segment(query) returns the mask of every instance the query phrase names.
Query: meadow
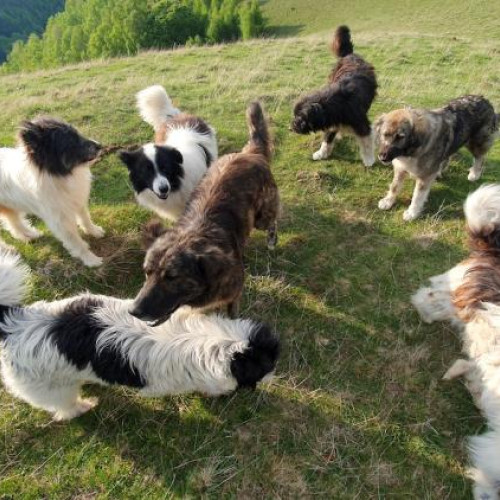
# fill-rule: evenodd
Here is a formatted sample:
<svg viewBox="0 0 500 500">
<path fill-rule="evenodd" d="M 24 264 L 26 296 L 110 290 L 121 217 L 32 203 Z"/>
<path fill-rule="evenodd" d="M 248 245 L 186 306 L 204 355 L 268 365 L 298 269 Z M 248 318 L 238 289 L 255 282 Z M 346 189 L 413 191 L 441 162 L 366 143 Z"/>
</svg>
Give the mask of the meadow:
<svg viewBox="0 0 500 500">
<path fill-rule="evenodd" d="M 143 53 L 135 57 L 85 63 L 49 71 L 0 76 L 0 145 L 13 145 L 16 126 L 24 118 L 46 113 L 63 118 L 106 146 L 133 146 L 149 140 L 152 132 L 136 113 L 134 93 L 153 83 L 164 85 L 178 107 L 206 118 L 217 130 L 222 153 L 239 150 L 247 138 L 244 111 L 249 101 L 258 97 L 267 109 L 276 145 L 272 168 L 281 191 L 283 206 L 279 245 L 273 253 L 266 249 L 264 234 L 255 232 L 246 251 L 247 277 L 241 316 L 265 319 L 281 336 L 283 347 L 276 380 L 272 384 L 211 401 L 198 395 L 144 400 L 127 389 L 87 387 L 85 393 L 101 398 L 99 408 L 67 424 L 54 424 L 46 414 L 10 397 L 0 386 L 0 499 L 187 498 L 387 498 L 470 499 L 465 438 L 482 430 L 485 424 L 461 382 L 442 382 L 441 377 L 461 351 L 457 335 L 449 325 L 422 325 L 408 298 L 430 276 L 448 269 L 466 254 L 462 203 L 479 184 L 466 181 L 472 157 L 464 149 L 453 158 L 449 171 L 433 186 L 424 216 L 413 223 L 403 223 L 402 212 L 409 203 L 413 186 L 409 181 L 393 211 L 381 212 L 376 208 L 392 177 L 392 169 L 377 163 L 371 169 L 362 166 L 354 140 L 346 137 L 337 143 L 331 159 L 318 163 L 310 160 L 321 136 L 295 136 L 288 130 L 293 102 L 302 93 L 323 84 L 333 62 L 327 46 L 334 27 L 342 22 L 351 25 L 356 50 L 376 66 L 380 88 L 370 116 L 405 105 L 436 107 L 456 96 L 472 92 L 486 95 L 499 110 L 500 4 L 486 1 L 419 1 L 419 11 L 413 15 L 414 2 L 332 2 L 288 0 L 270 0 L 263 5 L 276 38 L 218 46 Z M 106 260 L 103 268 L 92 270 L 71 259 L 58 241 L 37 221 L 46 236 L 31 245 L 15 242 L 3 230 L 1 238 L 17 247 L 34 272 L 29 300 L 61 298 L 83 290 L 126 297 L 134 296 L 143 281 L 140 228 L 152 215 L 136 205 L 126 172 L 113 153 L 94 166 L 91 215 L 108 232 L 104 239 L 91 241 L 91 248 Z M 500 179 L 500 145 L 497 141 L 487 160 L 484 183 Z"/>
</svg>

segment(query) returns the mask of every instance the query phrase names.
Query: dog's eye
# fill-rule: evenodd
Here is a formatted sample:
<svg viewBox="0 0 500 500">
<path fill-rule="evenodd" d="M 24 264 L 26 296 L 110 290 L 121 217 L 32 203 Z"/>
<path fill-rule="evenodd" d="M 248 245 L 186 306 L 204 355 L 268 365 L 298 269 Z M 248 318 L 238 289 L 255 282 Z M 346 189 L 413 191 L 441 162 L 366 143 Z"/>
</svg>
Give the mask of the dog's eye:
<svg viewBox="0 0 500 500">
<path fill-rule="evenodd" d="M 395 135 L 395 139 L 397 140 L 401 140 L 404 139 L 405 135 L 406 134 L 400 133 L 399 133 Z"/>
</svg>

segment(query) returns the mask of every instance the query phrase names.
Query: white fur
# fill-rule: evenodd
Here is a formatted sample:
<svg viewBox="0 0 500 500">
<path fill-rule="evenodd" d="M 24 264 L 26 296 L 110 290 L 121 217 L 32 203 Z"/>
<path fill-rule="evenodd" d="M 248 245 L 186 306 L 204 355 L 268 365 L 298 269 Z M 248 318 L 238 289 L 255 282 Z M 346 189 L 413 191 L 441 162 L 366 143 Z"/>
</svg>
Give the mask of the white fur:
<svg viewBox="0 0 500 500">
<path fill-rule="evenodd" d="M 496 226 L 500 226 L 500 184 L 494 184 L 490 185 L 483 185 L 467 197 L 464 206 L 464 210 L 467 220 L 470 229 L 475 232 L 479 232 L 485 229 L 492 229 Z"/>
<path fill-rule="evenodd" d="M 86 266 L 99 266 L 103 260 L 91 252 L 88 245 L 78 233 L 78 225 L 86 233 L 99 238 L 105 234 L 102 228 L 93 224 L 88 211 L 88 203 L 91 185 L 91 176 L 89 164 L 76 167 L 69 176 L 57 177 L 41 171 L 30 162 L 23 146 L 15 148 L 0 148 L 0 217 L 5 227 L 15 238 L 28 241 L 41 235 L 34 227 L 33 229 L 24 214 L 33 214 L 43 220 L 51 231 L 62 243 L 71 256 L 81 259 Z"/>
<path fill-rule="evenodd" d="M 483 302 L 481 309 L 476 309 L 470 319 L 465 323 L 458 318 L 456 310 L 452 303 L 453 293 L 463 282 L 465 274 L 470 266 L 475 264 L 473 259 L 457 265 L 446 273 L 432 278 L 430 286 L 421 288 L 411 299 L 424 321 L 448 320 L 460 327 L 462 339 L 462 349 L 467 359 L 457 359 L 442 378 L 449 380 L 461 376 L 465 376 L 466 384 L 477 406 L 481 410 L 488 422 L 488 431 L 481 435 L 470 438 L 471 476 L 474 481 L 474 499 L 479 500 L 494 500 L 499 498 L 500 488 L 500 305 Z M 500 185 L 487 185 L 478 189 L 467 198 L 464 207 L 467 222 L 471 231 L 479 233 L 496 228 L 500 225 Z"/>
<path fill-rule="evenodd" d="M 136 95 L 136 100 L 138 109 L 143 120 L 157 130 L 164 124 L 166 119 L 174 116 L 180 113 L 180 110 L 174 107 L 170 98 L 164 88 L 160 85 L 154 85 L 140 91 Z"/>
<path fill-rule="evenodd" d="M 142 396 L 158 396 L 196 391 L 215 396 L 233 391 L 238 383 L 231 373 L 230 364 L 234 354 L 246 350 L 255 323 L 248 320 L 233 320 L 215 315 L 208 316 L 193 312 L 188 308 L 181 308 L 166 322 L 155 329 L 127 313 L 133 301 L 101 296 L 92 296 L 105 302 L 93 314 L 103 328 L 97 339 L 98 350 L 113 346 L 122 352 L 124 358 L 147 384 L 138 391 Z M 93 370 L 90 362 L 84 369 L 79 369 L 69 361 L 53 342 L 48 334 L 53 323 L 73 301 L 88 297 L 84 295 L 49 303 L 43 301 L 21 308 L 14 309 L 6 314 L 1 325 L 2 347 L 0 354 L 1 373 L 6 389 L 14 395 L 34 406 L 51 412 L 56 420 L 71 419 L 93 408 L 97 402 L 80 398 L 80 387 L 88 383 L 107 384 Z M 24 293 L 24 281 L 29 273 L 25 265 L 6 251 L 0 251 L 0 301 L 4 305 L 17 303 Z"/>
<path fill-rule="evenodd" d="M 180 113 L 178 109 L 173 107 L 171 101 L 163 87 L 157 85 L 145 89 L 137 94 L 137 105 L 144 120 L 157 130 L 163 125 L 168 124 L 169 128 L 165 145 L 177 149 L 183 156 L 184 177 L 181 182 L 181 187 L 178 191 L 170 193 L 167 199 L 161 199 L 152 191 L 147 189 L 135 195 L 139 204 L 154 211 L 162 217 L 175 221 L 181 216 L 193 191 L 207 171 L 207 161 L 204 148 L 210 153 L 213 162 L 218 158 L 218 149 L 215 129 L 210 127 L 210 134 L 202 134 L 188 127 L 177 126 L 174 122 L 168 122 L 168 118 Z M 149 159 L 155 154 L 153 144 L 145 144 L 144 150 Z M 158 189 L 159 184 L 166 179 L 158 174 L 152 189 Z"/>
</svg>

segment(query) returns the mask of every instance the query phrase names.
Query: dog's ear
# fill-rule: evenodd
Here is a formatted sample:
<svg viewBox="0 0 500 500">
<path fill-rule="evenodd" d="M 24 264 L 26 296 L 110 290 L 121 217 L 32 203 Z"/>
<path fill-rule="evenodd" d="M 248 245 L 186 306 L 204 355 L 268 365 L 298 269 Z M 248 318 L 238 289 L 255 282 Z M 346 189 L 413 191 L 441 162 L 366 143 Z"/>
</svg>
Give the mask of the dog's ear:
<svg viewBox="0 0 500 500">
<path fill-rule="evenodd" d="M 35 123 L 31 121 L 26 120 L 21 123 L 19 130 L 18 135 L 19 140 L 26 145 L 29 149 L 33 149 L 37 145 L 41 139 L 41 130 L 39 126 Z"/>
<path fill-rule="evenodd" d="M 380 131 L 386 116 L 387 115 L 383 114 L 379 116 L 375 122 L 373 127 L 374 129 L 375 136 L 378 137 L 380 133 Z"/>
<path fill-rule="evenodd" d="M 180 165 L 182 165 L 183 161 L 183 156 L 181 152 L 178 149 L 172 148 L 171 152 L 174 162 Z"/>
<path fill-rule="evenodd" d="M 122 150 L 118 151 L 118 156 L 121 161 L 126 165 L 129 170 L 132 169 L 136 165 L 138 158 L 141 153 L 141 149 L 140 148 L 135 150 L 130 151 L 126 150 Z"/>
<path fill-rule="evenodd" d="M 141 245 L 144 250 L 148 250 L 149 248 L 154 242 L 158 238 L 167 232 L 168 230 L 159 219 L 153 219 L 145 224 L 142 230 Z"/>
</svg>

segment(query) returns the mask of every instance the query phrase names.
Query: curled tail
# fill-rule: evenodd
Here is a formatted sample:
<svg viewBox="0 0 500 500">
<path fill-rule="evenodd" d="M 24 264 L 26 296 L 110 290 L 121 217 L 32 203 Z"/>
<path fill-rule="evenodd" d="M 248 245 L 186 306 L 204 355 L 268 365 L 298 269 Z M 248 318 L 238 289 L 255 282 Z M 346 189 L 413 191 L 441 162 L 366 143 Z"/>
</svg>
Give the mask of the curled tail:
<svg viewBox="0 0 500 500">
<path fill-rule="evenodd" d="M 136 100 L 138 109 L 143 120 L 152 126 L 155 131 L 159 130 L 166 121 L 172 117 L 180 113 L 180 110 L 174 107 L 170 98 L 164 88 L 160 85 L 156 85 L 145 88 L 136 94 Z"/>
<path fill-rule="evenodd" d="M 464 210 L 467 222 L 470 239 L 470 244 L 473 249 L 496 253 L 500 253 L 500 184 L 492 184 L 482 186 L 469 195 L 464 205 Z"/>
<path fill-rule="evenodd" d="M 271 148 L 272 150 L 271 140 L 266 119 L 260 102 L 254 101 L 249 106 L 246 113 L 249 130 L 249 141 L 244 151 L 253 153 L 262 154 L 267 160 L 271 160 Z"/>
<path fill-rule="evenodd" d="M 354 49 L 351 38 L 350 30 L 347 26 L 343 25 L 337 28 L 335 32 L 333 40 L 331 46 L 332 52 L 339 58 L 352 54 Z"/>
</svg>

